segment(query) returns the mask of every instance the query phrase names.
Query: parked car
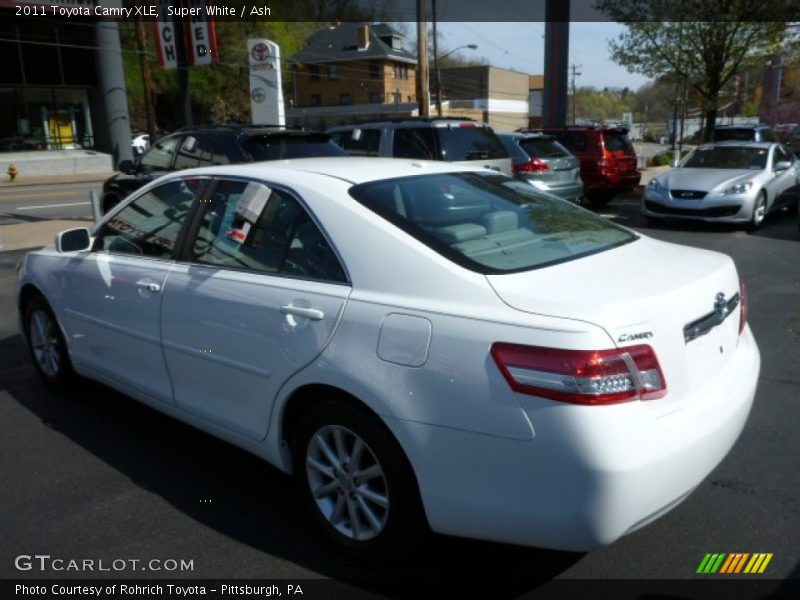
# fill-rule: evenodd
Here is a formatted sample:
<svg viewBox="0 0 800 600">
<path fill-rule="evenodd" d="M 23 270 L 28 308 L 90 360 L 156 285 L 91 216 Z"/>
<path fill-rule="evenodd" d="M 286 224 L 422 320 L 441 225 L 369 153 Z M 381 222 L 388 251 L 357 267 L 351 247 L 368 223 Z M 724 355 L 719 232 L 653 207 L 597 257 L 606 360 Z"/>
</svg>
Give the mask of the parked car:
<svg viewBox="0 0 800 600">
<path fill-rule="evenodd" d="M 770 127 L 766 125 L 756 124 L 751 125 L 740 125 L 716 126 L 712 132 L 712 142 L 733 141 L 773 142 L 778 143 L 779 139 Z"/>
<path fill-rule="evenodd" d="M 63 231 L 53 245 L 27 254 L 20 265 L 16 290 L 21 326 L 35 367 L 47 385 L 64 385 L 74 373 L 96 379 L 161 411 L 252 452 L 296 477 L 313 517 L 342 550 L 373 556 L 390 555 L 411 549 L 427 526 L 444 534 L 575 551 L 597 548 L 649 523 L 685 499 L 728 453 L 746 423 L 756 388 L 761 358 L 746 319 L 744 290 L 732 259 L 722 254 L 653 240 L 497 172 L 441 163 L 385 159 L 325 158 L 200 169 L 170 174 L 136 192 L 94 228 Z"/>
<path fill-rule="evenodd" d="M 579 204 L 583 196 L 583 183 L 580 176 L 580 161 L 551 136 L 542 134 L 498 133 L 498 136 L 511 157 L 514 177 L 526 181 L 557 196 Z"/>
<path fill-rule="evenodd" d="M 374 122 L 335 127 L 328 130 L 333 140 L 351 156 L 372 156 L 446 161 L 497 170 L 512 175 L 511 161 L 507 151 L 492 129 L 483 123 L 467 118 L 408 118 L 389 121 Z"/>
<path fill-rule="evenodd" d="M 751 230 L 760 227 L 768 213 L 798 201 L 798 183 L 799 171 L 793 155 L 781 144 L 761 142 L 722 142 L 699 146 L 682 160 L 679 166 L 653 178 L 646 188 L 642 202 L 642 212 L 649 220 L 665 217 L 746 224 Z"/>
<path fill-rule="evenodd" d="M 102 188 L 101 205 L 103 212 L 107 212 L 133 191 L 160 176 L 172 171 L 196 167 L 304 157 L 331 156 L 342 156 L 346 154 L 324 133 L 289 129 L 282 127 L 244 126 L 187 127 L 160 139 L 144 154 L 133 162 L 123 161 L 118 167 L 120 172 L 105 181 Z"/>
<path fill-rule="evenodd" d="M 571 126 L 560 128 L 542 128 L 521 130 L 528 133 L 545 133 L 553 135 L 574 155 L 580 159 L 580 168 L 586 196 L 591 204 L 598 207 L 606 204 L 612 200 L 616 194 L 631 190 L 639 184 L 641 175 L 637 167 L 637 159 L 634 148 L 628 136 L 628 130 L 621 127 L 593 126 Z"/>
</svg>

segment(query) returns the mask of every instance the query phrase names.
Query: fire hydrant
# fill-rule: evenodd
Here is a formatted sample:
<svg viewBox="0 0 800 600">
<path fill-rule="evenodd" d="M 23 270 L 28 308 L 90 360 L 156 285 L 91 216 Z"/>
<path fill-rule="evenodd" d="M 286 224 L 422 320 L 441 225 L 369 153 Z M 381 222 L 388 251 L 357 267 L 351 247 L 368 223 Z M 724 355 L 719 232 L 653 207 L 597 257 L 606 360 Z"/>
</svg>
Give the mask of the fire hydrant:
<svg viewBox="0 0 800 600">
<path fill-rule="evenodd" d="M 10 164 L 7 171 L 8 174 L 11 182 L 13 182 L 15 179 L 18 173 L 18 169 L 17 168 L 14 164 Z"/>
</svg>

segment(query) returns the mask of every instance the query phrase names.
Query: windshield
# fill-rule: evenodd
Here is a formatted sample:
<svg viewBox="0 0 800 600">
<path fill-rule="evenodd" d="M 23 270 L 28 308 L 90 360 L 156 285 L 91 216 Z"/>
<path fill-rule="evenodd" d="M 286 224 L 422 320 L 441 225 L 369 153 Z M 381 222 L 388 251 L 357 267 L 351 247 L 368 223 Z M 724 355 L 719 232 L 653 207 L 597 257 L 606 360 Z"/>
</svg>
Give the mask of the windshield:
<svg viewBox="0 0 800 600">
<path fill-rule="evenodd" d="M 764 148 L 740 146 L 700 146 L 688 156 L 681 166 L 689 168 L 737 169 L 763 170 L 767 166 L 768 149 Z"/>
<path fill-rule="evenodd" d="M 614 132 L 606 131 L 604 134 L 604 141 L 606 149 L 610 151 L 614 151 L 633 152 L 633 147 L 626 132 Z"/>
<path fill-rule="evenodd" d="M 350 188 L 350 193 L 357 201 L 455 263 L 483 274 L 499 274 L 529 270 L 567 261 L 606 250 L 636 240 L 635 234 L 572 204 L 550 195 L 538 193 L 531 185 L 500 175 L 487 176 L 477 173 L 448 173 L 406 177 L 365 183 Z"/>
<path fill-rule="evenodd" d="M 554 140 L 546 138 L 523 138 L 519 143 L 522 148 L 526 151 L 528 155 L 532 157 L 545 159 L 552 158 L 561 158 L 569 156 L 568 151 L 560 144 Z"/>
<path fill-rule="evenodd" d="M 246 140 L 243 145 L 245 149 L 252 157 L 254 161 L 313 157 L 346 156 L 346 152 L 330 140 L 328 134 L 300 135 L 279 135 L 271 134 L 251 137 Z"/>
</svg>

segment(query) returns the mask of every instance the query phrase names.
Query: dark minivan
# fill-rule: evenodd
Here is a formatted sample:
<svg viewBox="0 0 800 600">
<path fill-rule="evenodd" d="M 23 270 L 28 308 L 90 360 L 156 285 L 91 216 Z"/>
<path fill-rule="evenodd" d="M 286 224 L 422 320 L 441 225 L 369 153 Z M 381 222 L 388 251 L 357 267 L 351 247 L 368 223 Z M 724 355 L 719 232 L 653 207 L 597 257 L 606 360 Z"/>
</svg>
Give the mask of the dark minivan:
<svg viewBox="0 0 800 600">
<path fill-rule="evenodd" d="M 159 139 L 143 156 L 134 162 L 124 161 L 119 165 L 119 173 L 105 181 L 102 191 L 101 206 L 104 213 L 115 206 L 130 193 L 167 172 L 197 167 L 295 158 L 337 156 L 345 156 L 345 152 L 330 140 L 330 135 L 323 133 L 289 129 L 276 126 L 220 126 L 185 128 Z"/>
</svg>

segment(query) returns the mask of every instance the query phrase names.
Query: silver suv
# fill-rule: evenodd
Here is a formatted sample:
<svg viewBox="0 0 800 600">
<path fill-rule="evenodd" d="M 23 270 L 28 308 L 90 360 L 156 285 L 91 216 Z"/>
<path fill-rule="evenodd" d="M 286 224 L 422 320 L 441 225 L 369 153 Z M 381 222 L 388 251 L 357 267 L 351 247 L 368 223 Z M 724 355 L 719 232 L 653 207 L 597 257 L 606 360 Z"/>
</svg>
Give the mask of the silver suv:
<svg viewBox="0 0 800 600">
<path fill-rule="evenodd" d="M 335 127 L 328 130 L 332 140 L 343 148 L 348 154 L 356 156 L 373 156 L 446 161 L 488 168 L 512 175 L 511 160 L 507 151 L 493 130 L 482 122 L 461 118 L 409 118 L 407 119 L 366 123 Z"/>
<path fill-rule="evenodd" d="M 769 126 L 756 124 L 757 125 L 740 125 L 716 126 L 713 132 L 713 142 L 732 141 L 771 142 L 778 143 L 779 141 L 776 135 Z"/>
</svg>

